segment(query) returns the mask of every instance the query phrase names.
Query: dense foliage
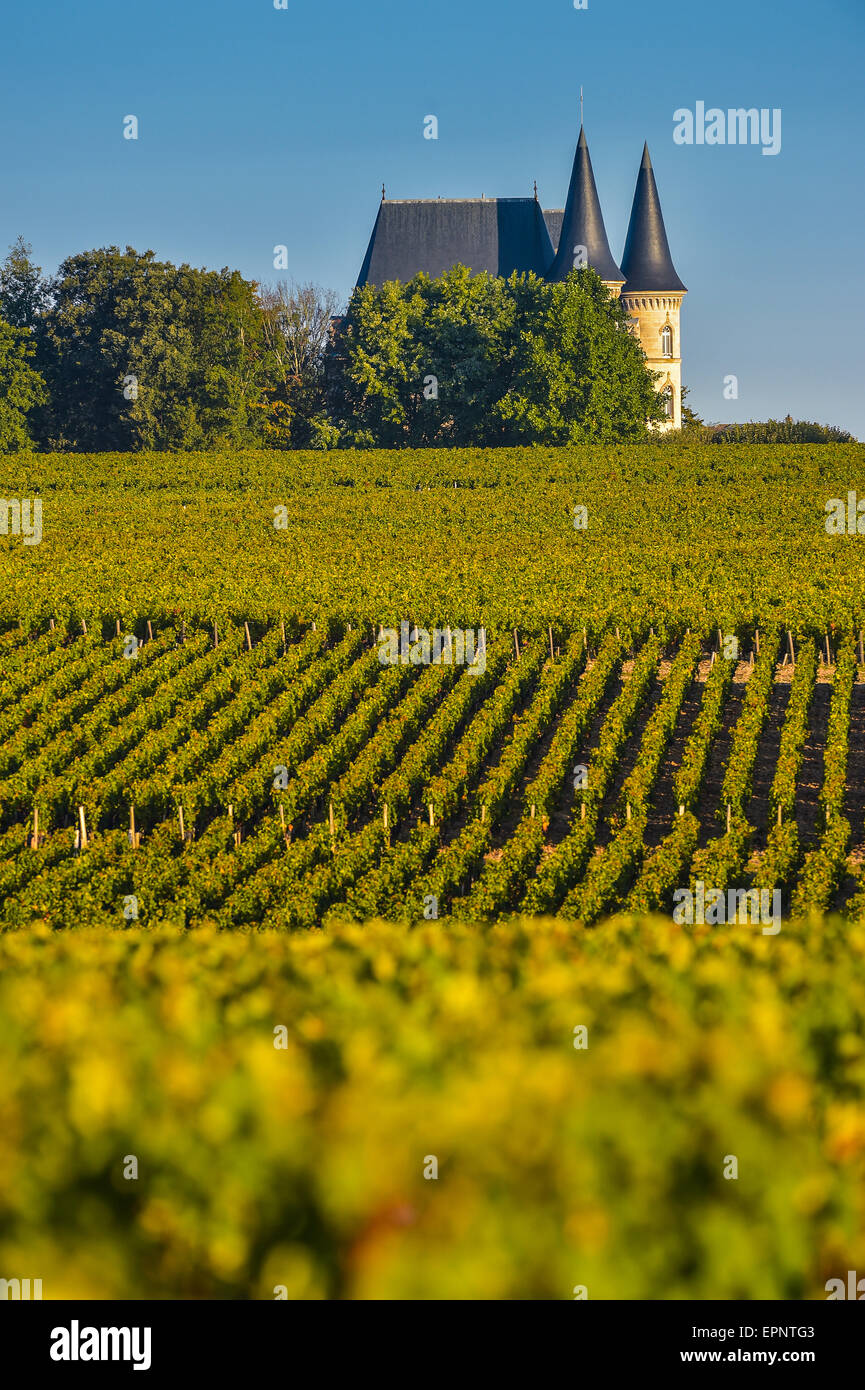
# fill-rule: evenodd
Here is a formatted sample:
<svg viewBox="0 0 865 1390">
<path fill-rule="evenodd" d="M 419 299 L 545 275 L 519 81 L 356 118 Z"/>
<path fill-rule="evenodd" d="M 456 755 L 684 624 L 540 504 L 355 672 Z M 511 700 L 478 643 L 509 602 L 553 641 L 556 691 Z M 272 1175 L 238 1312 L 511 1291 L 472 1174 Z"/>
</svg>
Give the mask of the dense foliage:
<svg viewBox="0 0 865 1390">
<path fill-rule="evenodd" d="M 805 923 L 775 942 L 738 928 L 673 928 L 669 920 L 624 918 L 577 936 L 567 923 L 518 923 L 506 928 L 334 926 L 328 935 L 119 933 L 7 934 L 0 939 L 0 1261 L 6 1274 L 39 1272 L 44 1298 L 551 1299 L 664 1299 L 825 1299 L 825 1281 L 865 1267 L 865 928 L 831 921 Z M 724 1179 L 733 1155 L 739 1177 Z"/>
<path fill-rule="evenodd" d="M 446 445 L 574 444 L 645 440 L 647 420 L 661 420 L 664 412 L 639 344 L 629 330 L 626 312 L 592 270 L 573 271 L 563 283 L 549 283 L 531 274 L 503 279 L 457 267 L 434 280 L 422 273 L 405 285 L 394 283 L 356 288 L 340 325 L 332 381 L 334 407 L 342 444 L 356 447 Z"/>
<path fill-rule="evenodd" d="M 858 445 L 715 448 L 683 445 L 663 451 L 648 447 L 307 453 L 247 452 L 227 455 L 20 455 L 0 459 L 0 498 L 42 498 L 42 544 L 25 547 L 18 536 L 0 537 L 0 627 L 21 620 L 44 627 L 50 617 L 125 623 L 167 617 L 279 620 L 280 615 L 392 625 L 409 616 L 430 630 L 436 625 L 564 632 L 587 624 L 596 634 L 609 623 L 639 628 L 647 621 L 674 632 L 720 627 L 727 633 L 774 618 L 784 626 L 821 633 L 834 622 L 865 627 L 865 568 L 862 536 L 826 534 L 826 502 L 861 486 L 865 449 Z M 586 529 L 574 528 L 578 506 L 586 507 Z"/>
</svg>

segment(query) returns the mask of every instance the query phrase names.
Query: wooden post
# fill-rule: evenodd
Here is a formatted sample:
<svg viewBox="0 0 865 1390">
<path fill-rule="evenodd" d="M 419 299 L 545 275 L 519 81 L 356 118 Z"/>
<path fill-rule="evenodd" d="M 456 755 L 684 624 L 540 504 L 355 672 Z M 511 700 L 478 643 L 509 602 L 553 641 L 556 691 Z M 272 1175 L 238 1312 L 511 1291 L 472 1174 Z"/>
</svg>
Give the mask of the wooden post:
<svg viewBox="0 0 865 1390">
<path fill-rule="evenodd" d="M 756 653 L 759 658 L 760 652 L 760 647 L 759 630 L 755 628 L 755 641 Z"/>
<path fill-rule="evenodd" d="M 218 647 L 218 634 L 217 625 L 214 620 L 213 629 L 213 642 L 214 648 Z"/>
<path fill-rule="evenodd" d="M 551 624 L 548 629 L 549 633 L 550 651 L 551 661 L 554 660 L 553 634 Z"/>
<path fill-rule="evenodd" d="M 514 632 L 514 638 L 516 659 L 518 663 L 520 660 L 520 649 L 519 645 L 517 629 L 515 627 Z"/>
<path fill-rule="evenodd" d="M 151 622 L 150 620 L 147 620 L 147 627 L 148 641 L 153 641 L 153 634 Z"/>
<path fill-rule="evenodd" d="M 285 655 L 287 651 L 286 637 L 285 630 L 285 624 L 283 619 L 280 624 L 281 634 L 283 649 L 283 654 Z"/>
<path fill-rule="evenodd" d="M 626 804 L 626 817 L 627 821 L 631 821 L 631 806 L 629 800 Z"/>
<path fill-rule="evenodd" d="M 777 810 L 777 824 L 780 828 L 782 821 L 782 809 L 779 803 Z"/>
<path fill-rule="evenodd" d="M 825 638 L 826 656 L 826 662 L 827 666 L 831 666 L 831 656 L 830 652 L 828 631 Z"/>
<path fill-rule="evenodd" d="M 718 631 L 718 646 L 719 654 L 721 654 L 723 649 L 723 644 L 721 628 L 719 626 Z"/>
<path fill-rule="evenodd" d="M 82 624 L 83 634 L 87 636 L 87 629 L 86 620 L 82 620 Z"/>
<path fill-rule="evenodd" d="M 86 848 L 88 844 L 88 837 L 86 825 L 85 812 L 83 806 L 79 806 L 78 810 L 80 833 L 80 848 Z"/>
<path fill-rule="evenodd" d="M 481 822 L 485 824 L 486 816 L 486 805 L 484 802 L 481 807 Z"/>
<path fill-rule="evenodd" d="M 329 824 L 330 834 L 332 841 L 335 837 L 335 822 L 333 804 L 332 799 L 329 804 Z"/>
<path fill-rule="evenodd" d="M 383 811 L 383 825 L 385 837 L 388 848 L 390 848 L 391 838 L 390 840 L 389 812 L 387 803 L 384 804 Z"/>
<path fill-rule="evenodd" d="M 863 633 L 861 629 L 859 632 L 859 665 L 865 665 L 865 650 L 863 650 Z"/>
<path fill-rule="evenodd" d="M 233 822 L 233 805 L 230 804 L 227 809 L 228 819 Z"/>
<path fill-rule="evenodd" d="M 54 631 L 55 625 L 55 620 L 52 616 L 49 620 L 49 629 Z"/>
<path fill-rule="evenodd" d="M 586 817 L 586 810 L 585 803 L 584 800 L 581 804 L 581 815 L 580 817 L 581 821 L 585 821 Z"/>
<path fill-rule="evenodd" d="M 180 643 L 181 645 L 185 644 L 185 620 L 181 620 L 180 637 Z"/>
<path fill-rule="evenodd" d="M 37 849 L 39 846 L 39 833 L 38 810 L 34 804 L 33 817 L 33 828 L 30 841 L 30 849 Z"/>
<path fill-rule="evenodd" d="M 683 819 L 685 809 L 684 804 L 679 803 L 679 817 Z"/>
<path fill-rule="evenodd" d="M 788 639 L 788 646 L 791 665 L 795 665 L 795 653 L 792 635 L 789 628 L 787 633 Z"/>
<path fill-rule="evenodd" d="M 250 633 L 248 623 L 248 621 L 245 621 L 244 624 L 246 643 L 247 650 L 251 651 L 252 645 Z"/>
<path fill-rule="evenodd" d="M 429 817 L 429 823 L 431 827 L 434 826 L 434 808 L 432 803 L 429 803 L 428 807 Z"/>
<path fill-rule="evenodd" d="M 179 824 L 181 841 L 185 841 L 185 832 L 183 810 L 182 805 L 178 804 L 178 808 Z"/>
<path fill-rule="evenodd" d="M 536 804 L 532 802 L 531 809 L 531 818 L 534 819 L 536 818 Z"/>
<path fill-rule="evenodd" d="M 587 631 L 584 625 L 583 631 L 584 645 L 584 649 L 588 659 L 588 652 Z"/>
<path fill-rule="evenodd" d="M 727 831 L 729 834 L 731 827 L 731 803 L 727 802 Z"/>
<path fill-rule="evenodd" d="M 710 668 L 714 666 L 717 655 L 717 653 L 713 650 L 711 655 Z"/>
<path fill-rule="evenodd" d="M 119 618 L 117 618 L 115 626 L 115 636 L 119 638 L 121 635 L 121 626 Z"/>
<path fill-rule="evenodd" d="M 136 832 L 134 807 L 130 805 L 130 824 L 129 833 L 130 844 L 133 849 L 139 848 L 139 837 Z"/>
<path fill-rule="evenodd" d="M 750 657 L 749 664 L 753 669 L 754 663 L 754 652 L 753 647 L 750 653 Z"/>
</svg>

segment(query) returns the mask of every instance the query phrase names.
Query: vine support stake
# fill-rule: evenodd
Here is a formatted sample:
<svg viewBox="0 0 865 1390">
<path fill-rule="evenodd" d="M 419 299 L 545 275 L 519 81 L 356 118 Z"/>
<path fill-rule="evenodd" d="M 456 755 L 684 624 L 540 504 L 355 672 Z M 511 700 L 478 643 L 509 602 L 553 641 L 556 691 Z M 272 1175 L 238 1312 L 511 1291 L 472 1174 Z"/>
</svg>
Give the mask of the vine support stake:
<svg viewBox="0 0 865 1390">
<path fill-rule="evenodd" d="M 782 821 L 782 808 L 779 803 L 777 810 L 777 824 L 780 828 Z"/>
<path fill-rule="evenodd" d="M 759 629 L 755 629 L 755 643 L 756 653 L 759 658 L 760 652 L 760 646 Z"/>
<path fill-rule="evenodd" d="M 481 822 L 485 824 L 486 816 L 486 805 L 484 802 L 481 807 Z"/>
<path fill-rule="evenodd" d="M 329 804 L 329 828 L 332 843 L 335 839 L 335 822 L 333 804 L 332 799 Z"/>
<path fill-rule="evenodd" d="M 832 666 L 829 642 L 828 631 L 825 636 L 826 662 L 827 666 Z"/>
<path fill-rule="evenodd" d="M 520 660 L 520 650 L 517 630 L 515 627 L 514 632 L 515 653 L 517 662 L 521 661 Z"/>
<path fill-rule="evenodd" d="M 88 844 L 88 837 L 86 825 L 85 811 L 83 806 L 78 806 L 80 840 L 80 848 L 86 848 Z"/>
<path fill-rule="evenodd" d="M 178 807 L 178 811 L 180 834 L 181 842 L 185 841 L 185 831 L 183 811 L 183 807 L 179 803 Z"/>
<path fill-rule="evenodd" d="M 147 623 L 147 627 L 148 641 L 153 641 L 153 634 L 151 622 L 148 618 Z"/>
<path fill-rule="evenodd" d="M 54 631 L 55 625 L 55 620 L 53 616 L 49 620 L 49 629 Z"/>
<path fill-rule="evenodd" d="M 863 633 L 860 628 L 859 635 L 859 640 L 858 644 L 859 650 L 859 665 L 865 665 L 865 650 L 863 650 Z"/>
<path fill-rule="evenodd" d="M 434 825 L 434 808 L 433 803 L 429 803 L 428 807 L 429 815 L 429 823 L 432 828 Z"/>
<path fill-rule="evenodd" d="M 683 818 L 685 809 L 684 804 L 680 802 L 679 809 L 678 813 L 680 818 Z"/>
<path fill-rule="evenodd" d="M 130 822 L 129 831 L 129 836 L 130 844 L 133 849 L 137 849 L 140 843 L 139 836 L 136 831 L 134 806 L 130 805 L 129 822 Z"/>
<path fill-rule="evenodd" d="M 549 625 L 548 629 L 549 633 L 550 651 L 551 661 L 554 660 L 553 633 L 551 625 Z"/>
<path fill-rule="evenodd" d="M 795 651 L 791 632 L 788 628 L 787 636 L 788 640 L 789 653 L 791 665 L 795 665 Z"/>
<path fill-rule="evenodd" d="M 252 651 L 252 645 L 248 622 L 247 620 L 244 623 L 246 646 L 248 651 Z"/>
<path fill-rule="evenodd" d="M 729 834 L 731 827 L 731 804 L 729 801 L 727 804 L 727 822 L 726 820 L 727 831 Z"/>
<path fill-rule="evenodd" d="M 214 648 L 218 647 L 219 643 L 217 625 L 214 621 L 213 628 L 213 642 Z"/>
<path fill-rule="evenodd" d="M 283 654 L 285 655 L 287 651 L 286 637 L 285 630 L 285 625 L 284 620 L 281 620 L 280 626 L 282 643 L 283 647 Z"/>
<path fill-rule="evenodd" d="M 87 629 L 86 620 L 82 620 L 82 627 L 83 635 L 87 635 Z"/>
<path fill-rule="evenodd" d="M 30 841 L 30 849 L 36 849 L 39 847 L 39 832 L 38 809 L 34 804 L 33 815 L 33 828 Z"/>
<path fill-rule="evenodd" d="M 180 637 L 180 643 L 181 645 L 185 644 L 186 629 L 185 620 L 181 620 Z"/>
<path fill-rule="evenodd" d="M 626 804 L 626 818 L 629 823 L 632 817 L 631 808 L 629 800 Z"/>
<path fill-rule="evenodd" d="M 531 809 L 531 818 L 534 819 L 536 818 L 536 804 L 532 802 Z"/>
<path fill-rule="evenodd" d="M 115 635 L 118 639 L 121 635 L 121 625 L 118 617 L 115 624 Z"/>
<path fill-rule="evenodd" d="M 586 810 L 585 803 L 584 800 L 581 804 L 581 813 L 580 817 L 581 821 L 585 821 L 586 817 Z"/>
</svg>

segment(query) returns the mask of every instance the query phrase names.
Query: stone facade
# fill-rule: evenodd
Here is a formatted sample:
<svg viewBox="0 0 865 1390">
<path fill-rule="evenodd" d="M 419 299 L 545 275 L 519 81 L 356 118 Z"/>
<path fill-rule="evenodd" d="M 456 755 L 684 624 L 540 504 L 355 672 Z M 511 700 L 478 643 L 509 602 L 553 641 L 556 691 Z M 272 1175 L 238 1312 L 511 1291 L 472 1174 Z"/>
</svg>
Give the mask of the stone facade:
<svg viewBox="0 0 865 1390">
<path fill-rule="evenodd" d="M 662 431 L 682 428 L 682 367 L 680 329 L 680 313 L 684 293 L 629 293 L 625 290 L 621 297 L 623 306 L 631 319 L 636 334 L 646 355 L 648 367 L 655 372 L 658 389 L 671 391 L 671 417 L 657 427 Z"/>
</svg>

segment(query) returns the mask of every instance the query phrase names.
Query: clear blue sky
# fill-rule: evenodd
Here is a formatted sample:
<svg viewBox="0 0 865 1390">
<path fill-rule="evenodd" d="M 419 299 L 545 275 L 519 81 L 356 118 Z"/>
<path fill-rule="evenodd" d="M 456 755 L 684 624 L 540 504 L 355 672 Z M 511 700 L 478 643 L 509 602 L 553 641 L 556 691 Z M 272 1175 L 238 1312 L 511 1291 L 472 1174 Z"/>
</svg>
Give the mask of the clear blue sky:
<svg viewBox="0 0 865 1390">
<path fill-rule="evenodd" d="M 852 0 L 593 0 L 580 12 L 570 0 L 367 0 L 288 0 L 288 10 L 274 10 L 273 0 L 84 0 L 80 3 L 11 1 L 4 16 L 0 71 L 0 249 L 22 232 L 42 267 L 53 273 L 65 255 L 96 246 L 129 244 L 175 262 L 236 267 L 251 278 L 274 281 L 273 245 L 288 245 L 291 276 L 349 292 L 360 267 L 384 182 L 390 197 L 530 196 L 535 178 L 544 207 L 562 207 L 579 126 L 579 86 L 585 87 L 587 134 L 613 254 L 620 259 L 643 141 L 649 140 L 676 268 L 689 289 L 683 312 L 684 377 L 694 405 L 709 421 L 792 415 L 840 424 L 865 437 L 865 2 Z M 673 111 L 702 101 L 709 107 L 782 108 L 782 150 L 775 158 L 756 147 L 674 145 Z M 421 123 L 428 113 L 439 119 L 439 140 L 423 140 Z M 122 139 L 123 116 L 139 117 L 139 141 Z M 739 377 L 739 401 L 722 399 L 725 375 Z"/>
</svg>

